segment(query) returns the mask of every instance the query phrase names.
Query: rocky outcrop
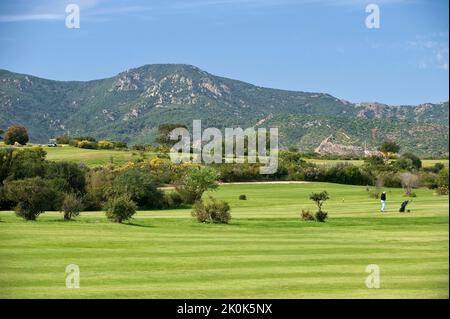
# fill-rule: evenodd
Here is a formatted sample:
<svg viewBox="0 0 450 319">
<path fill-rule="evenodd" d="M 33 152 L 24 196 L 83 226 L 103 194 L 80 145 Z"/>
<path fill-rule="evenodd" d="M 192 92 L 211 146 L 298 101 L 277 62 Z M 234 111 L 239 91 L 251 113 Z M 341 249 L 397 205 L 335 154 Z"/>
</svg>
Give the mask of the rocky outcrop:
<svg viewBox="0 0 450 319">
<path fill-rule="evenodd" d="M 324 155 L 328 154 L 339 155 L 359 155 L 363 153 L 364 149 L 361 147 L 349 145 L 337 144 L 333 143 L 333 135 L 330 135 L 330 136 L 323 140 L 320 144 L 315 150 L 316 153 Z"/>
</svg>

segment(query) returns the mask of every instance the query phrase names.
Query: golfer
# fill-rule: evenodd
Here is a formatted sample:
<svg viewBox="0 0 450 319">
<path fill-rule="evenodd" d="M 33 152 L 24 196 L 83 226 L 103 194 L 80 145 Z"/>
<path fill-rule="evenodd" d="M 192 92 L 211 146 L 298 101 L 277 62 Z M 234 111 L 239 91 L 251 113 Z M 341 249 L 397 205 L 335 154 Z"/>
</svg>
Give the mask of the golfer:
<svg viewBox="0 0 450 319">
<path fill-rule="evenodd" d="M 381 195 L 381 212 L 383 213 L 385 211 L 386 205 L 386 192 L 383 191 Z"/>
</svg>

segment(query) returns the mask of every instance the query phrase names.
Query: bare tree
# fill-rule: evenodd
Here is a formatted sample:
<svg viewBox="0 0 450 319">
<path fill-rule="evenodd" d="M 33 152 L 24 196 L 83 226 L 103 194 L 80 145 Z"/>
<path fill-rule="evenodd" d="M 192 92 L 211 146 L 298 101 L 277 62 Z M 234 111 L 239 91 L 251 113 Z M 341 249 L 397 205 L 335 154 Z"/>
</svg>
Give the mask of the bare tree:
<svg viewBox="0 0 450 319">
<path fill-rule="evenodd" d="M 417 188 L 419 185 L 419 177 L 415 174 L 408 172 L 404 172 L 399 175 L 400 180 L 403 188 L 407 196 L 411 196 L 412 194 L 412 190 L 413 188 Z"/>
</svg>

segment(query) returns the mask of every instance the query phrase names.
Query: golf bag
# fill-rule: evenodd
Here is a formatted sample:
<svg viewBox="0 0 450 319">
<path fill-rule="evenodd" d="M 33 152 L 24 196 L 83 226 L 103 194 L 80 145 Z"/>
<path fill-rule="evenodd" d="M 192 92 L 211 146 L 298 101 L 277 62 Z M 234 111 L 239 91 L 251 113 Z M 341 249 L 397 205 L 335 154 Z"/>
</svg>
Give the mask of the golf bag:
<svg viewBox="0 0 450 319">
<path fill-rule="evenodd" d="M 403 201 L 400 208 L 399 211 L 400 212 L 402 213 L 405 212 L 407 204 L 408 206 L 409 201 L 404 201 L 404 203 Z"/>
</svg>

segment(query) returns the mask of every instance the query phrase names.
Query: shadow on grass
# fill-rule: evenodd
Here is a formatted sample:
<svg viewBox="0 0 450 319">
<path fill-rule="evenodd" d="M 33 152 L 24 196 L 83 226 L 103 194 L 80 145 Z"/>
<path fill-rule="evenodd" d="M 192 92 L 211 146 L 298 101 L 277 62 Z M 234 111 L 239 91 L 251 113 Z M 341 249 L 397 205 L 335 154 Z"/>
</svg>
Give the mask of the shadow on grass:
<svg viewBox="0 0 450 319">
<path fill-rule="evenodd" d="M 123 225 L 127 225 L 137 227 L 149 228 L 153 228 L 156 226 L 150 225 L 146 225 L 138 224 L 130 222 L 126 223 L 123 223 Z"/>
</svg>

